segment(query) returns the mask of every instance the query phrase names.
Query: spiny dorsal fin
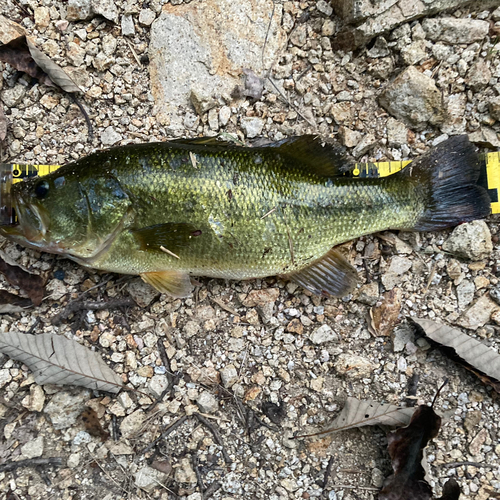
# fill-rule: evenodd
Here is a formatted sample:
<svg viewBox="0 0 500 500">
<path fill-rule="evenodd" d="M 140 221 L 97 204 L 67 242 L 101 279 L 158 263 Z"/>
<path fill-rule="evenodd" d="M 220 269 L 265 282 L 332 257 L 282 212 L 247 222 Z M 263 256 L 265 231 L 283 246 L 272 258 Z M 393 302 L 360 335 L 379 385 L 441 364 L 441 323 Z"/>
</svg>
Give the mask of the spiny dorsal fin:
<svg viewBox="0 0 500 500">
<path fill-rule="evenodd" d="M 347 158 L 344 150 L 340 147 L 325 143 L 319 136 L 313 135 L 303 135 L 284 139 L 280 141 L 268 144 L 260 147 L 267 148 L 271 147 L 277 149 L 280 153 L 305 166 L 312 172 L 322 177 L 336 177 L 354 168 L 354 163 Z"/>
<path fill-rule="evenodd" d="M 328 253 L 305 268 L 283 276 L 291 280 L 317 295 L 321 295 L 326 296 L 331 295 L 340 297 L 348 294 L 354 289 L 357 283 L 357 272 L 339 251 L 332 248 Z"/>
</svg>

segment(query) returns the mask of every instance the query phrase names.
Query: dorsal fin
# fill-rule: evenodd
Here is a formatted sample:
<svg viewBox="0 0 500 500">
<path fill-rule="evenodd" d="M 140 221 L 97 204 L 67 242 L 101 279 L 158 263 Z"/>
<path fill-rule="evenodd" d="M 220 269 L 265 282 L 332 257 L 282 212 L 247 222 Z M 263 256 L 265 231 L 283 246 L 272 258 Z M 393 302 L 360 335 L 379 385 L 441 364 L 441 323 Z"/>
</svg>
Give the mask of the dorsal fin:
<svg viewBox="0 0 500 500">
<path fill-rule="evenodd" d="M 276 148 L 282 154 L 308 167 L 311 172 L 323 177 L 337 177 L 354 168 L 354 163 L 348 159 L 343 148 L 330 144 L 324 143 L 320 137 L 316 135 L 306 135 L 287 138 L 280 141 L 261 146 L 263 148 Z"/>
</svg>

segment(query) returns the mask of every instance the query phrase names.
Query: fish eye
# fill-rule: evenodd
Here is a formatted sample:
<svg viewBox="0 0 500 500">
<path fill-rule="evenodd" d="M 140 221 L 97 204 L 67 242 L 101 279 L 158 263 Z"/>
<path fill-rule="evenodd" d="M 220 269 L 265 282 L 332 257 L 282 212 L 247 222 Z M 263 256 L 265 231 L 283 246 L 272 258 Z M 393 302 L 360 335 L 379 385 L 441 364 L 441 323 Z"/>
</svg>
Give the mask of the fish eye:
<svg viewBox="0 0 500 500">
<path fill-rule="evenodd" d="M 48 193 L 49 189 L 49 185 L 47 181 L 40 181 L 35 185 L 34 192 L 36 197 L 41 200 L 45 198 Z"/>
</svg>

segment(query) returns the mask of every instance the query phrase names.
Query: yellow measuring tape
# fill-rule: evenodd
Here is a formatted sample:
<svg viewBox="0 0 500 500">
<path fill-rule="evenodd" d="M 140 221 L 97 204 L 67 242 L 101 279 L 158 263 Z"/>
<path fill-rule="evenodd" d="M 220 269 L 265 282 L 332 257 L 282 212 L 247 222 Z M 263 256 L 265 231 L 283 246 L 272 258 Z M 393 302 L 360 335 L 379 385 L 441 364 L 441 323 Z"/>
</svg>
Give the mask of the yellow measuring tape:
<svg viewBox="0 0 500 500">
<path fill-rule="evenodd" d="M 491 200 L 492 213 L 496 214 L 500 213 L 500 152 L 481 155 L 481 174 L 479 182 L 487 189 Z M 412 161 L 407 161 L 378 162 L 374 163 L 357 163 L 352 171 L 348 172 L 347 175 L 358 177 L 384 177 L 395 173 L 401 170 Z M 41 176 L 46 175 L 60 168 L 60 165 L 34 165 L 12 164 L 13 182 L 18 182 L 27 177 L 31 177 L 37 175 Z"/>
</svg>

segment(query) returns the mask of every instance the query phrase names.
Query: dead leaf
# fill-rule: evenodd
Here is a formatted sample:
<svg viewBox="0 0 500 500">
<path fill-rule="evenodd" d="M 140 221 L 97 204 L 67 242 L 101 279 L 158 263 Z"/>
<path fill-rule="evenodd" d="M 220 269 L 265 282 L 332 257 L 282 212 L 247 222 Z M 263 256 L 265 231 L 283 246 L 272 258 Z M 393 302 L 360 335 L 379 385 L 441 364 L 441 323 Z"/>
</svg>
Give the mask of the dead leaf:
<svg viewBox="0 0 500 500">
<path fill-rule="evenodd" d="M 18 287 L 27 294 L 35 306 L 39 306 L 43 300 L 45 280 L 41 276 L 29 273 L 18 266 L 11 265 L 6 262 L 0 257 L 0 273 L 4 275 L 9 284 Z"/>
<path fill-rule="evenodd" d="M 4 141 L 6 137 L 7 131 L 7 120 L 5 116 L 2 104 L 0 102 L 0 142 Z"/>
<path fill-rule="evenodd" d="M 343 409 L 328 429 L 314 434 L 299 437 L 306 437 L 322 435 L 354 428 L 370 425 L 403 426 L 408 424 L 415 410 L 414 408 L 402 408 L 394 405 L 379 403 L 371 400 L 365 401 L 350 397 L 347 399 Z"/>
<path fill-rule="evenodd" d="M 26 364 L 32 371 L 37 384 L 75 385 L 97 390 L 118 393 L 123 387 L 122 380 L 103 360 L 98 354 L 79 344 L 60 335 L 45 334 L 33 335 L 16 332 L 1 332 L 0 337 L 0 351 L 12 358 Z"/>
<path fill-rule="evenodd" d="M 0 60 L 9 64 L 19 71 L 24 72 L 48 86 L 58 86 L 68 93 L 80 92 L 81 90 L 64 71 L 61 67 L 44 54 L 25 36 L 21 36 L 0 47 Z"/>
<path fill-rule="evenodd" d="M 27 40 L 29 51 L 33 59 L 36 63 L 49 77 L 55 84 L 68 93 L 81 92 L 81 90 L 65 72 L 62 68 L 42 52 L 33 44 L 29 38 Z"/>
<path fill-rule="evenodd" d="M 21 297 L 17 295 L 9 293 L 5 290 L 0 290 L 0 314 L 7 314 L 21 312 L 25 310 L 32 305 L 32 301 L 30 299 Z"/>
<path fill-rule="evenodd" d="M 102 443 L 109 438 L 110 434 L 104 430 L 101 424 L 97 415 L 96 411 L 89 407 L 88 407 L 82 412 L 81 417 L 85 427 L 86 431 L 92 436 L 101 438 Z"/>
<path fill-rule="evenodd" d="M 429 339 L 442 350 L 444 354 L 463 366 L 477 376 L 486 384 L 490 385 L 496 392 L 500 393 L 500 354 L 472 337 L 464 333 L 457 329 L 425 319 L 418 319 L 412 318 L 413 322 L 418 325 L 420 331 Z"/>
<path fill-rule="evenodd" d="M 386 479 L 384 486 L 379 495 L 379 500 L 432 500 L 432 489 L 425 479 L 425 471 L 422 465 L 424 450 L 430 440 L 438 435 L 441 424 L 441 418 L 436 414 L 431 406 L 421 405 L 416 410 L 408 426 L 393 432 L 388 437 L 388 449 L 392 462 L 394 474 Z M 443 500 L 458 500 L 460 493 L 459 485 L 449 484 L 451 480 L 445 484 Z"/>
<path fill-rule="evenodd" d="M 376 336 L 390 336 L 398 322 L 398 318 L 401 310 L 402 292 L 400 288 L 394 288 L 383 295 L 382 302 L 371 308 L 370 313 L 369 331 Z"/>
</svg>

